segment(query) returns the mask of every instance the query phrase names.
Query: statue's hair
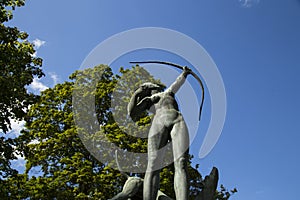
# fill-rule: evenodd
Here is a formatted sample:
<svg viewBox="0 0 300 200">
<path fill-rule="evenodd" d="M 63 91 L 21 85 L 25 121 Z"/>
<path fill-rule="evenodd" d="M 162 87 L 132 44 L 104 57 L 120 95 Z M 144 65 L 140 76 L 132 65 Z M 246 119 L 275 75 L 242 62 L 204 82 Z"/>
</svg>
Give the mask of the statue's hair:
<svg viewBox="0 0 300 200">
<path fill-rule="evenodd" d="M 159 91 L 161 91 L 166 87 L 164 86 L 163 85 L 150 82 L 146 82 L 140 85 L 141 89 L 142 88 L 152 89 L 151 90 L 155 89 Z"/>
</svg>

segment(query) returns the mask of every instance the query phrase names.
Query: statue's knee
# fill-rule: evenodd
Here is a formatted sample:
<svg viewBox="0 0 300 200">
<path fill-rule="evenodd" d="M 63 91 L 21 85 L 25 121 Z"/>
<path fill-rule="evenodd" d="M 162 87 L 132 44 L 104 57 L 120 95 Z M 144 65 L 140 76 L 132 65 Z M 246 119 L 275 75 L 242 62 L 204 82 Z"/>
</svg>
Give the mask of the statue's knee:
<svg viewBox="0 0 300 200">
<path fill-rule="evenodd" d="M 182 158 L 177 159 L 174 164 L 175 166 L 175 168 L 179 169 L 183 169 L 187 167 L 187 159 L 184 157 L 180 157 Z"/>
<path fill-rule="evenodd" d="M 154 157 L 149 157 L 148 159 L 148 163 L 147 168 L 153 170 L 158 170 L 162 168 L 162 159 L 157 156 L 152 156 Z"/>
</svg>

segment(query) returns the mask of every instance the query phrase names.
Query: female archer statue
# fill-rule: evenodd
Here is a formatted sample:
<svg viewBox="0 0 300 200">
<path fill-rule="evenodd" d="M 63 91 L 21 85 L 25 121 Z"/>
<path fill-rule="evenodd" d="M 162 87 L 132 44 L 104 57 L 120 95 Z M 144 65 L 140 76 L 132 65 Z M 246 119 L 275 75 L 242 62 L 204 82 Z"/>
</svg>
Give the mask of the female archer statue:
<svg viewBox="0 0 300 200">
<path fill-rule="evenodd" d="M 159 189 L 159 175 L 164 155 L 163 148 L 171 139 L 172 143 L 172 148 L 174 159 L 175 174 L 174 177 L 174 187 L 176 198 L 176 200 L 188 200 L 188 187 L 187 166 L 189 146 L 189 136 L 187 127 L 182 115 L 179 111 L 178 105 L 175 99 L 175 95 L 176 93 L 184 83 L 187 76 L 193 72 L 187 67 L 183 67 L 183 71 L 171 85 L 164 91 L 161 86 L 153 83 L 144 83 L 135 91 L 128 105 L 128 113 L 133 120 L 137 120 L 140 114 L 147 110 L 153 112 L 154 116 L 148 137 L 148 157 L 147 170 L 144 178 L 143 191 L 143 200 L 155 200 Z"/>
</svg>

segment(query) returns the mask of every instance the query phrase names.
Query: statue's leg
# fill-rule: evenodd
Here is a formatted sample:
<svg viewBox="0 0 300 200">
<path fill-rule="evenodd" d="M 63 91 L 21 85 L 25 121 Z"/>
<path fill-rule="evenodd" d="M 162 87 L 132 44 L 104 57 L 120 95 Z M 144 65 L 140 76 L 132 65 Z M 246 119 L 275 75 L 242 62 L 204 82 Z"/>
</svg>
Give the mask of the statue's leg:
<svg viewBox="0 0 300 200">
<path fill-rule="evenodd" d="M 169 137 L 167 130 L 167 128 L 159 121 L 157 117 L 155 117 L 152 123 L 152 125 L 149 132 L 148 143 L 148 159 L 147 170 L 145 174 L 144 180 L 143 193 L 143 200 L 155 200 L 159 189 L 159 174 L 164 155 L 164 150 L 160 148 L 166 145 L 167 142 Z"/>
<path fill-rule="evenodd" d="M 188 198 L 188 185 L 187 164 L 188 160 L 189 142 L 189 136 L 187 127 L 184 121 L 182 116 L 180 115 L 178 120 L 174 125 L 171 131 L 172 145 L 173 146 L 174 162 L 175 173 L 174 178 L 174 186 L 175 190 L 176 200 L 187 200 Z"/>
</svg>

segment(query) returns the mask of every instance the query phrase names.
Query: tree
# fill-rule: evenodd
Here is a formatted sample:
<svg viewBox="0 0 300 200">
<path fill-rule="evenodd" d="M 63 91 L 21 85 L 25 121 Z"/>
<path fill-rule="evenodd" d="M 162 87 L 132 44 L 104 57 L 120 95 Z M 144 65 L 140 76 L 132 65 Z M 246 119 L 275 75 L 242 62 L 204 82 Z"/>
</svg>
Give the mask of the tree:
<svg viewBox="0 0 300 200">
<path fill-rule="evenodd" d="M 1 98 L 0 103 L 0 133 L 2 133 L 0 139 L 0 185 L 2 184 L 1 179 L 8 177 L 10 175 L 15 174 L 18 172 L 10 167 L 10 160 L 16 159 L 15 153 L 16 153 L 15 147 L 16 143 L 13 139 L 4 137 L 4 134 L 8 132 L 11 128 L 11 121 L 13 120 L 18 121 L 25 120 L 29 106 L 37 101 L 37 96 L 27 91 L 26 87 L 33 81 L 34 77 L 40 78 L 44 75 L 41 69 L 42 63 L 42 59 L 33 56 L 35 51 L 33 44 L 27 41 L 28 35 L 26 32 L 21 31 L 16 27 L 9 27 L 4 24 L 13 18 L 12 11 L 17 7 L 24 6 L 24 0 L 2 0 L 0 3 L 0 80 L 0 94 Z"/>
<path fill-rule="evenodd" d="M 236 188 L 233 189 L 229 191 L 222 185 L 220 186 L 220 190 L 216 192 L 216 199 L 219 200 L 228 200 L 231 196 L 237 192 L 238 192 Z"/>
<path fill-rule="evenodd" d="M 132 151 L 145 151 L 146 147 L 145 140 L 135 138 L 135 137 L 126 137 L 121 129 L 119 129 L 112 115 L 111 102 L 111 98 L 117 82 L 120 76 L 113 76 L 111 69 L 107 66 L 101 65 L 94 68 L 76 72 L 70 76 L 72 81 L 57 85 L 53 88 L 48 89 L 41 93 L 40 101 L 31 107 L 26 125 L 26 131 L 19 137 L 19 141 L 22 141 L 22 145 L 27 162 L 26 166 L 27 188 L 22 198 L 41 199 L 84 199 L 88 197 L 107 199 L 118 193 L 126 179 L 118 171 L 113 169 L 106 163 L 102 163 L 92 156 L 90 152 L 92 152 L 87 150 L 78 134 L 78 128 L 74 122 L 74 115 L 73 108 L 74 104 L 82 104 L 81 109 L 86 109 L 89 115 L 93 115 L 92 109 L 83 102 L 73 102 L 72 95 L 74 90 L 79 90 L 81 96 L 89 97 L 90 95 L 96 98 L 95 105 L 97 121 L 102 125 L 102 130 L 106 131 L 106 136 L 111 141 L 125 150 Z M 86 116 L 80 115 L 80 120 L 92 129 L 90 130 L 84 130 L 87 134 L 100 140 L 97 134 L 98 127 L 86 119 Z M 121 82 L 125 88 L 134 88 L 135 86 L 131 84 L 133 74 L 126 70 L 121 70 L 121 74 L 127 74 L 126 81 Z M 28 177 L 31 169 L 39 167 L 40 171 L 39 177 Z M 142 68 L 136 68 L 135 74 L 141 76 L 150 77 Z M 101 153 L 105 154 L 111 150 L 106 148 Z M 101 151 L 97 147 L 94 151 Z M 96 84 L 95 91 L 92 87 Z M 140 78 L 136 75 L 136 79 Z"/>
<path fill-rule="evenodd" d="M 72 92 L 74 88 L 74 82 L 64 82 L 66 83 L 56 85 L 54 88 L 45 90 L 41 95 L 40 101 L 31 107 L 29 114 L 30 119 L 25 127 L 29 130 L 24 132 L 22 136 L 23 146 L 28 148 L 25 155 L 27 161 L 26 168 L 26 174 L 34 167 L 40 167 L 40 172 L 39 177 L 31 177 L 29 182 L 34 182 L 26 195 L 32 199 L 85 199 L 89 196 L 98 198 L 109 197 L 113 191 L 114 182 L 122 177 L 114 170 L 106 166 L 93 157 L 87 150 L 82 143 L 77 133 L 76 126 L 73 119 L 72 104 Z M 71 78 L 87 76 L 89 80 L 98 75 L 98 71 L 103 71 L 97 92 L 100 96 L 103 92 L 112 90 L 114 80 L 112 77 L 112 72 L 104 66 L 100 66 L 93 69 L 75 72 Z M 103 120 L 107 109 L 108 103 L 100 100 L 99 115 Z M 107 100 L 108 94 L 102 97 Z M 108 83 L 103 86 L 103 82 Z"/>
</svg>

